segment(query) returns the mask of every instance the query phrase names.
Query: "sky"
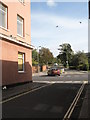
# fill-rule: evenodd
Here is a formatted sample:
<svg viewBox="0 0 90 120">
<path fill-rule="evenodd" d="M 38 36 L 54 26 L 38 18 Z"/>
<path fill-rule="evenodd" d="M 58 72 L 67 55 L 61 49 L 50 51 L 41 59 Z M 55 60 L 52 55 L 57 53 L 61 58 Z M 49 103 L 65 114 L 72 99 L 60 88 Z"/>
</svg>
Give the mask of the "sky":
<svg viewBox="0 0 90 120">
<path fill-rule="evenodd" d="M 39 46 L 49 48 L 53 54 L 55 58 L 59 53 L 59 49 L 58 51 L 59 45 L 60 45 L 64 43 L 69 43 L 71 46 L 74 52 L 81 51 L 87 52 L 88 50 L 88 6 L 87 2 L 57 2 L 53 0 L 48 0 L 45 2 L 31 2 L 31 44 L 35 46 L 35 48 L 38 48 Z M 81 24 L 79 23 L 82 22 Z M 59 27 L 56 27 L 57 26 Z"/>
</svg>

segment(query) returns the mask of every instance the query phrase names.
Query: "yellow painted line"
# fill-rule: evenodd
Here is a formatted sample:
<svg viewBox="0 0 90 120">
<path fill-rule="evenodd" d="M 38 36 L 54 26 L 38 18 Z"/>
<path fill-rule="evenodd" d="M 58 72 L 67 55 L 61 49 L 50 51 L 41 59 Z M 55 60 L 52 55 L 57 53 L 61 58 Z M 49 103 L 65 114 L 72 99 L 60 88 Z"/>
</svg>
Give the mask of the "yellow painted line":
<svg viewBox="0 0 90 120">
<path fill-rule="evenodd" d="M 82 92 L 84 88 L 84 83 L 80 91 L 76 101 L 71 110 L 68 116 L 68 118 L 70 118 L 73 111 L 79 99 Z"/>
<path fill-rule="evenodd" d="M 40 87 L 33 89 L 28 91 L 15 96 L 2 101 L 0 101 L 0 104 L 2 104 L 12 100 L 22 96 L 35 91 L 45 87 L 48 86 L 52 85 L 53 84 L 58 82 L 52 82 L 47 85 L 44 85 Z M 88 83 L 86 82 L 88 81 L 84 81 L 84 84 Z"/>
<path fill-rule="evenodd" d="M 12 100 L 20 97 L 29 93 L 36 91 L 40 89 L 51 85 L 55 83 L 50 83 L 52 84 L 44 85 L 42 86 L 28 91 L 24 93 L 22 93 L 13 97 L 7 99 L 2 101 L 0 101 L 0 104 L 2 104 Z"/>
<path fill-rule="evenodd" d="M 88 83 L 85 81 L 84 80 L 77 94 L 69 108 L 64 117 L 63 120 L 66 120 L 70 118 L 73 111 L 79 99 L 82 92 L 83 92 L 84 86 L 84 85 Z"/>
</svg>

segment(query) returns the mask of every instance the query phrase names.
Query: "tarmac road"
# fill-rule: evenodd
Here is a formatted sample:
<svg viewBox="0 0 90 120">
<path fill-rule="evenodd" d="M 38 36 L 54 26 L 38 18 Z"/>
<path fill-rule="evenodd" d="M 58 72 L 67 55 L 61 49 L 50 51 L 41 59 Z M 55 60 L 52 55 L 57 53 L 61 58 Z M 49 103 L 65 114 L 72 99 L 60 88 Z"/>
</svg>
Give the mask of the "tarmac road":
<svg viewBox="0 0 90 120">
<path fill-rule="evenodd" d="M 2 114 L 3 118 L 59 118 L 63 119 L 63 118 L 65 114 L 69 108 L 76 95 L 78 91 L 81 86 L 81 84 L 63 84 L 55 83 L 40 89 L 27 94 L 21 96 L 12 100 L 6 102 L 2 104 Z"/>
<path fill-rule="evenodd" d="M 68 110 L 70 106 L 75 98 L 78 92 L 80 87 L 82 86 L 82 82 L 88 80 L 88 73 L 86 72 L 73 72 L 69 71 L 67 72 L 66 72 L 60 76 L 47 76 L 47 74 L 45 73 L 38 76 L 33 76 L 33 83 L 38 82 L 42 83 L 45 82 L 46 87 L 42 87 L 39 89 L 34 90 L 30 92 L 25 93 L 27 94 L 21 94 L 18 98 L 17 96 L 13 99 L 8 100 L 2 104 L 2 117 L 5 118 L 59 118 L 63 119 L 63 118 Z M 86 89 L 85 88 L 84 91 L 81 96 L 78 103 L 80 105 L 76 105 L 75 109 L 71 117 L 72 118 L 78 118 L 80 114 L 81 107 L 84 99 L 81 98 L 84 98 L 86 91 Z M 43 83 L 42 86 L 44 85 Z M 85 87 L 86 88 L 86 84 Z M 77 107 L 78 106 L 80 107 Z"/>
<path fill-rule="evenodd" d="M 47 73 L 41 74 L 42 75 L 33 76 L 33 81 L 36 82 L 53 82 L 53 81 L 55 82 L 58 81 L 56 82 L 65 81 L 63 82 L 67 81 L 65 82 L 69 81 L 76 82 L 77 84 L 77 80 L 79 82 L 80 80 L 80 82 L 84 81 L 88 81 L 88 72 L 78 71 L 66 71 L 66 72 L 62 74 L 59 76 L 48 76 Z"/>
</svg>

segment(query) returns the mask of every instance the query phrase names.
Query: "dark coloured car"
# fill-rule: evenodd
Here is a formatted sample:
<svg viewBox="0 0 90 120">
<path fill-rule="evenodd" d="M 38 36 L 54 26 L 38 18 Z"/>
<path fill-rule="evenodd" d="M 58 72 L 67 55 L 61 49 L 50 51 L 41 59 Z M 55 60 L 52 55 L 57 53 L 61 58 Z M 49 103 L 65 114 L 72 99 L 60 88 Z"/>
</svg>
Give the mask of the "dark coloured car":
<svg viewBox="0 0 90 120">
<path fill-rule="evenodd" d="M 56 75 L 60 76 L 60 70 L 57 68 L 50 68 L 47 73 L 49 75 Z"/>
</svg>

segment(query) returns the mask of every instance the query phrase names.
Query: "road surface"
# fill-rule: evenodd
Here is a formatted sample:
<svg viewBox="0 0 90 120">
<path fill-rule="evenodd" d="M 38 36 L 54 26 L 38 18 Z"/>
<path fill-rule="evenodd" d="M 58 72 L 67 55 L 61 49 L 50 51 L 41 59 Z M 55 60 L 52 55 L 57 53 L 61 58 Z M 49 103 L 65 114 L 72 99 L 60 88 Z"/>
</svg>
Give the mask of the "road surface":
<svg viewBox="0 0 90 120">
<path fill-rule="evenodd" d="M 65 82 L 69 82 L 67 83 L 72 82 L 77 83 L 85 81 L 88 81 L 88 72 L 78 71 L 66 71 L 66 72 L 62 74 L 59 76 L 48 76 L 47 73 L 42 74 L 44 75 L 33 76 L 33 81 L 35 82 L 39 81 L 37 82 L 47 82 L 45 83 L 52 82 L 59 82 L 60 83 Z"/>
<path fill-rule="evenodd" d="M 71 105 L 75 99 L 83 83 L 83 81 L 87 81 L 88 79 L 88 73 L 76 73 L 78 74 L 66 73 L 68 74 L 63 74 L 59 77 L 60 76 L 46 76 L 48 75 L 33 76 L 33 81 L 36 82 L 45 82 L 45 86 L 40 88 L 41 89 L 36 89 L 30 92 L 25 93 L 27 94 L 22 94 L 12 99 L 8 99 L 8 100 L 2 103 L 2 117 L 5 118 L 59 118 L 63 119 L 69 109 Z M 72 113 L 71 118 L 78 118 L 80 113 L 81 108 L 83 100 L 82 98 L 84 98 L 86 90 L 86 84 L 81 95 L 79 99 L 79 101 L 76 105 L 73 112 Z"/>
</svg>

